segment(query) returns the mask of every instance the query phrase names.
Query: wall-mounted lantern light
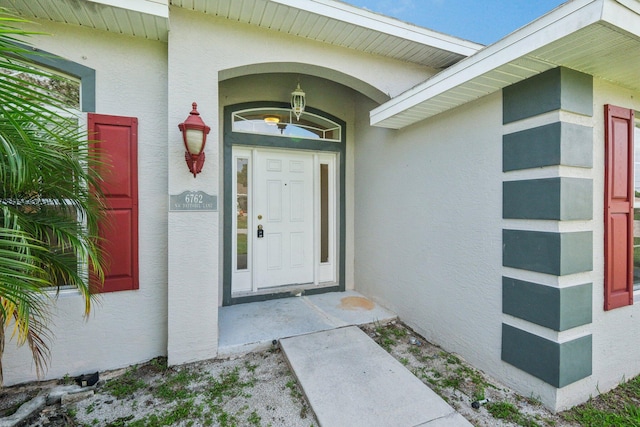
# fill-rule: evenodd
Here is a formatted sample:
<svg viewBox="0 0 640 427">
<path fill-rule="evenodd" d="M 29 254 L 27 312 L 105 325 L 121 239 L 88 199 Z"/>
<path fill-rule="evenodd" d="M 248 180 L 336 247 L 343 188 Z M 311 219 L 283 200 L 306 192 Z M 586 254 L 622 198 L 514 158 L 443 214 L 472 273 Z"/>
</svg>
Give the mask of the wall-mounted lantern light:
<svg viewBox="0 0 640 427">
<path fill-rule="evenodd" d="M 306 98 L 305 100 L 306 95 L 304 91 L 300 87 L 299 82 L 296 89 L 292 92 L 291 97 L 291 108 L 296 117 L 298 121 L 304 111 L 306 103 Z"/>
<path fill-rule="evenodd" d="M 201 172 L 205 159 L 205 155 L 204 151 L 207 135 L 211 129 L 203 122 L 198 111 L 196 102 L 193 102 L 190 114 L 186 120 L 178 126 L 183 135 L 183 139 L 186 151 L 185 154 L 185 159 L 189 169 L 195 178 L 197 174 Z"/>
</svg>

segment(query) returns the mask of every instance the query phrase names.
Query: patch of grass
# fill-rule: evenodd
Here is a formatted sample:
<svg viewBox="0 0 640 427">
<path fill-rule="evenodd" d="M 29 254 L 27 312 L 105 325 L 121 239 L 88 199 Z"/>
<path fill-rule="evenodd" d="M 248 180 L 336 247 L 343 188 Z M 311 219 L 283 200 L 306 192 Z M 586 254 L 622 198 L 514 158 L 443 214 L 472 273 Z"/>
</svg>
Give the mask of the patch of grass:
<svg viewBox="0 0 640 427">
<path fill-rule="evenodd" d="M 596 398 L 590 400 L 584 404 L 576 407 L 564 413 L 563 417 L 568 420 L 593 427 L 626 426 L 640 427 L 640 375 L 627 382 L 621 384 L 613 390 Z"/>
<path fill-rule="evenodd" d="M 238 420 L 236 416 L 232 414 L 230 414 L 226 412 L 222 412 L 222 413 L 218 415 L 217 420 L 221 427 L 227 427 L 234 426 L 238 425 Z"/>
<path fill-rule="evenodd" d="M 419 347 L 417 346 L 413 346 L 408 349 L 408 350 L 412 355 L 418 359 L 421 357 L 421 351 Z"/>
<path fill-rule="evenodd" d="M 258 366 L 257 364 L 252 364 L 248 361 L 245 361 L 245 368 L 249 373 L 254 374 Z"/>
<path fill-rule="evenodd" d="M 423 363 L 427 363 L 431 361 L 433 358 L 432 356 L 424 355 L 425 356 L 420 356 L 419 361 Z"/>
<path fill-rule="evenodd" d="M 486 398 L 484 390 L 475 390 L 473 394 L 471 400 L 474 401 L 480 401 L 485 399 Z"/>
<path fill-rule="evenodd" d="M 302 399 L 302 394 L 298 389 L 296 381 L 292 379 L 287 382 L 285 386 L 290 389 L 290 395 L 294 398 L 298 399 Z"/>
<path fill-rule="evenodd" d="M 150 427 L 171 426 L 194 417 L 198 418 L 202 411 L 198 411 L 199 407 L 195 406 L 193 398 L 186 400 L 181 400 L 171 409 L 159 414 L 151 414 L 145 417 L 123 425 L 130 427 Z M 123 420 L 126 422 L 131 420 L 131 418 Z M 189 421 L 192 426 L 194 421 Z M 111 427 L 116 427 L 115 425 Z"/>
<path fill-rule="evenodd" d="M 223 372 L 218 379 L 211 379 L 206 394 L 212 402 L 222 402 L 224 397 L 233 397 L 241 395 L 244 388 L 253 387 L 256 382 L 252 379 L 246 382 L 241 381 L 240 376 L 239 368 L 237 367 L 232 370 Z"/>
<path fill-rule="evenodd" d="M 298 400 L 301 405 L 300 416 L 303 420 L 308 416 L 309 408 L 305 399 L 296 381 L 292 377 L 284 386 L 290 390 L 290 395 L 293 399 Z"/>
<path fill-rule="evenodd" d="M 133 420 L 134 416 L 135 415 L 130 415 L 128 416 L 119 418 L 105 425 L 105 427 L 124 427 L 129 425 L 131 425 L 127 422 Z"/>
<path fill-rule="evenodd" d="M 521 413 L 519 409 L 514 405 L 508 402 L 488 402 L 485 406 L 488 412 L 495 418 L 511 422 L 524 427 L 540 427 L 540 425 L 533 419 Z"/>
<path fill-rule="evenodd" d="M 518 413 L 519 415 L 519 411 L 513 404 L 506 402 L 490 402 L 485 406 L 490 414 L 495 418 L 499 419 L 510 420 L 514 418 Z"/>
<path fill-rule="evenodd" d="M 640 426 L 640 407 L 627 404 L 623 409 L 612 411 L 604 410 L 593 405 L 593 402 L 580 406 L 571 410 L 569 414 L 565 415 L 565 418 L 571 421 L 575 421 L 583 425 L 592 427 L 627 426 Z"/>
<path fill-rule="evenodd" d="M 374 323 L 375 328 L 374 330 L 376 334 L 376 342 L 383 347 L 386 351 L 390 351 L 393 346 L 397 345 L 397 340 L 403 338 L 407 337 L 409 333 L 408 333 L 407 329 L 400 325 L 392 323 L 387 324 L 383 325 L 378 322 Z"/>
<path fill-rule="evenodd" d="M 149 365 L 157 371 L 159 372 L 163 372 L 167 371 L 168 368 L 167 359 L 166 357 L 158 357 L 154 359 L 152 359 L 149 363 Z"/>
<path fill-rule="evenodd" d="M 391 323 L 388 327 L 388 330 L 389 328 L 391 334 L 396 338 L 403 338 L 407 336 L 408 334 L 407 330 L 405 329 L 392 324 Z"/>
<path fill-rule="evenodd" d="M 445 353 L 446 357 L 446 363 L 448 364 L 459 365 L 461 362 L 459 358 L 452 354 L 449 354 Z"/>
<path fill-rule="evenodd" d="M 531 396 L 527 397 L 520 397 L 518 398 L 524 401 L 528 404 L 534 406 L 539 406 L 539 407 L 543 406 L 542 402 L 537 398 L 533 396 L 533 393 Z"/>
<path fill-rule="evenodd" d="M 444 378 L 441 382 L 441 385 L 444 387 L 452 388 L 457 390 L 461 388 L 461 385 L 464 380 L 459 376 L 455 375 L 457 376 L 452 376 Z"/>
<path fill-rule="evenodd" d="M 189 418 L 192 414 L 193 409 L 194 411 L 194 401 L 191 399 L 185 401 L 181 401 L 177 406 L 163 416 L 163 424 L 168 426 L 176 424 L 180 421 Z"/>
<path fill-rule="evenodd" d="M 172 401 L 178 399 L 188 399 L 193 393 L 188 387 L 191 382 L 199 378 L 198 374 L 190 371 L 186 369 L 182 369 L 173 374 L 168 375 L 167 379 L 156 388 L 153 391 L 154 396 L 167 401 Z"/>
<path fill-rule="evenodd" d="M 137 391 L 146 387 L 147 386 L 145 382 L 141 380 L 136 376 L 137 369 L 136 365 L 128 370 L 120 377 L 112 379 L 105 384 L 104 389 L 107 392 L 118 399 L 122 399 L 131 395 Z"/>
<path fill-rule="evenodd" d="M 258 412 L 254 411 L 248 416 L 247 421 L 248 421 L 250 425 L 259 426 L 261 425 L 261 417 L 256 413 Z"/>
<path fill-rule="evenodd" d="M 472 389 L 471 393 L 473 396 L 480 395 L 484 396 L 486 388 L 492 388 L 497 389 L 494 385 L 485 380 L 484 376 L 478 371 L 466 365 L 460 364 L 455 370 L 456 375 L 461 378 L 462 378 L 463 382 L 469 382 L 468 387 L 472 385 Z M 473 400 L 481 400 L 485 397 L 478 399 Z"/>
</svg>

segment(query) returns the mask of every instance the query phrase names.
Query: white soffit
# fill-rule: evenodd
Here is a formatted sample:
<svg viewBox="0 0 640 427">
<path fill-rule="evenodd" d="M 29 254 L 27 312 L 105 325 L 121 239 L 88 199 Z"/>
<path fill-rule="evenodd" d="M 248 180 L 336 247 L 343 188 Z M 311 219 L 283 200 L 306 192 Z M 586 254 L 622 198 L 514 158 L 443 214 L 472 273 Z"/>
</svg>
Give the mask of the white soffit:
<svg viewBox="0 0 640 427">
<path fill-rule="evenodd" d="M 66 23 L 157 40 L 167 41 L 169 14 L 169 3 L 173 6 L 188 9 L 317 41 L 431 67 L 436 69 L 445 68 L 478 51 L 482 45 L 433 31 L 381 15 L 334 0 L 0 0 L 0 7 L 5 7 L 28 19 L 34 18 Z"/>
<path fill-rule="evenodd" d="M 478 51 L 483 45 L 478 44 L 436 32 L 333 0 L 171 0 L 172 5 L 197 11 L 235 21 L 253 25 L 321 42 L 436 68 L 445 68 Z"/>
<path fill-rule="evenodd" d="M 371 111 L 370 116 L 372 125 L 389 128 L 399 129 L 472 101 L 549 69 L 562 66 L 586 73 L 640 92 L 640 3 L 636 0 L 575 0 L 567 3 L 474 55 L 459 62 L 428 80 Z"/>
<path fill-rule="evenodd" d="M 168 21 L 169 12 L 168 7 L 168 0 L 0 0 L 0 6 L 8 9 L 28 19 L 34 18 L 66 23 L 118 33 L 142 37 L 155 40 L 167 41 Z"/>
</svg>

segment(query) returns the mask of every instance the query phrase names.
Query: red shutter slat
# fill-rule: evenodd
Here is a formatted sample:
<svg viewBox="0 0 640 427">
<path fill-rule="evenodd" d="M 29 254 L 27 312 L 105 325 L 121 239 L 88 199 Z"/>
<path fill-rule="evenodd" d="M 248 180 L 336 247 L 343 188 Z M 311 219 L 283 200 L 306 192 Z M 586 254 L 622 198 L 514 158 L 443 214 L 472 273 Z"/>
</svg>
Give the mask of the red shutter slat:
<svg viewBox="0 0 640 427">
<path fill-rule="evenodd" d="M 107 212 L 105 220 L 98 226 L 105 261 L 105 282 L 100 292 L 109 292 L 138 289 L 138 212 L 137 169 L 137 118 L 92 114 L 88 114 L 88 126 L 93 149 L 99 154 L 102 162 L 101 173 L 103 180 L 101 187 L 105 197 Z"/>
<path fill-rule="evenodd" d="M 633 110 L 607 105 L 605 109 L 605 279 L 605 290 L 604 309 L 608 310 L 628 305 L 633 304 L 633 202 L 634 198 L 633 177 L 633 133 L 634 129 Z"/>
</svg>

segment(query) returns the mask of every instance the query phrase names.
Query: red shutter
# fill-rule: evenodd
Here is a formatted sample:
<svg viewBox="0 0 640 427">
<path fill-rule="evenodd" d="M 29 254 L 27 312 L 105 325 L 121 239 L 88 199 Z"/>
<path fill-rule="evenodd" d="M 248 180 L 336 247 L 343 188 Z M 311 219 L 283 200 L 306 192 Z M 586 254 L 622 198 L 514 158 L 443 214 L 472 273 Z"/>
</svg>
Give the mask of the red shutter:
<svg viewBox="0 0 640 427">
<path fill-rule="evenodd" d="M 102 115 L 89 113 L 88 124 L 90 139 L 96 141 L 92 146 L 100 155 L 101 160 L 106 166 L 101 168 L 103 181 L 101 188 L 104 194 L 108 211 L 106 220 L 100 225 L 99 229 L 105 261 L 105 281 L 101 291 L 108 292 L 138 289 L 138 204 L 137 149 L 137 118 Z"/>
<path fill-rule="evenodd" d="M 633 173 L 634 154 L 633 145 L 633 135 L 634 127 L 633 110 L 613 106 L 605 104 L 605 283 L 605 297 L 604 309 L 608 310 L 633 304 L 633 204 L 634 196 Z"/>
</svg>

